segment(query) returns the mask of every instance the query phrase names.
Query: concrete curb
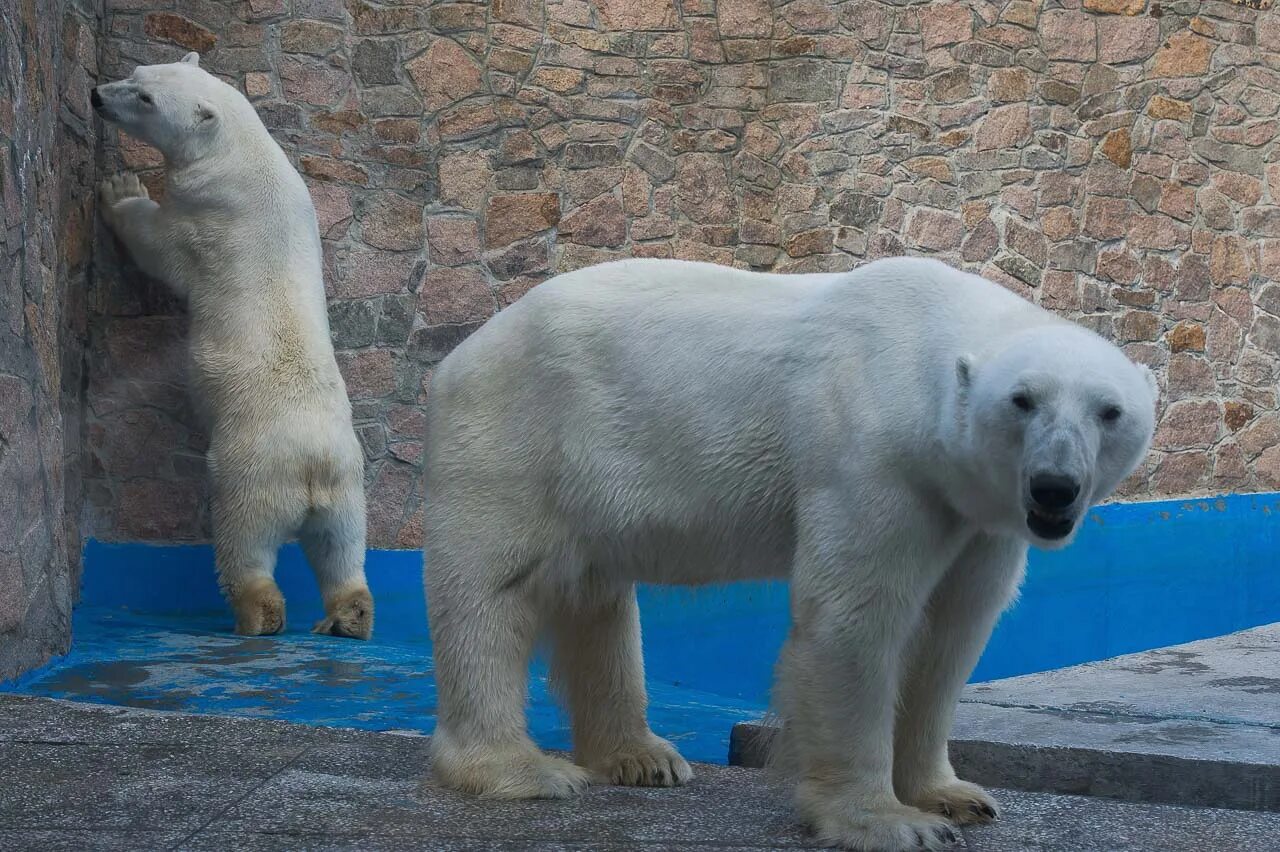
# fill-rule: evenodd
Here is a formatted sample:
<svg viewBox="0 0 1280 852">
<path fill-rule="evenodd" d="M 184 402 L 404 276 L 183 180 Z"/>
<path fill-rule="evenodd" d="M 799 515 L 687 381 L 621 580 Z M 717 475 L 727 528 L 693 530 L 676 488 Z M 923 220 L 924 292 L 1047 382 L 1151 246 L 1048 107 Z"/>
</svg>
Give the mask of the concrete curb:
<svg viewBox="0 0 1280 852">
<path fill-rule="evenodd" d="M 958 738 L 949 742 L 953 763 L 960 777 L 984 786 L 1047 793 L 1094 796 L 1134 802 L 1280 812 L 1280 765 L 1229 760 L 1201 759 L 1178 755 L 1134 751 L 1126 752 L 1078 746 L 1058 746 L 1039 743 L 966 739 Z M 739 723 L 732 729 L 729 765 L 762 768 L 776 729 L 757 723 Z"/>
<path fill-rule="evenodd" d="M 950 749 L 955 770 L 964 778 L 987 786 L 1047 793 L 1094 796 L 1137 802 L 1280 812 L 1280 638 L 1280 624 L 1049 672 L 971 685 L 957 708 Z M 762 767 L 777 729 L 755 722 L 735 725 L 730 741 L 730 765 Z"/>
</svg>

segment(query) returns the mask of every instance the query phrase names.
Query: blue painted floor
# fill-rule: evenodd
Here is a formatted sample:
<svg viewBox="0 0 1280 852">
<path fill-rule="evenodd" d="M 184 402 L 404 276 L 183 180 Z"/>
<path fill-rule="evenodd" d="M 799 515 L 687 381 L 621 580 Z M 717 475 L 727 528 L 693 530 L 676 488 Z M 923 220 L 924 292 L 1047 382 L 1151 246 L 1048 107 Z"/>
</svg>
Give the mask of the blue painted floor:
<svg viewBox="0 0 1280 852">
<path fill-rule="evenodd" d="M 70 654 L 0 690 L 146 708 L 259 717 L 314 724 L 429 733 L 434 725 L 435 695 L 421 579 L 421 556 L 412 552 L 370 552 L 367 567 L 377 611 L 374 641 L 366 642 L 312 635 L 308 629 L 322 614 L 316 586 L 296 545 L 283 549 L 276 575 L 288 602 L 288 630 L 277 637 L 243 638 L 230 633 L 232 621 L 217 592 L 209 547 L 168 547 L 90 542 L 85 551 L 85 580 Z M 1021 600 L 1002 620 L 973 678 L 987 680 L 1040 671 L 1200 639 L 1280 620 L 1280 494 L 1106 506 L 1092 513 L 1077 542 L 1065 551 L 1033 554 Z M 647 587 L 640 592 L 652 727 L 694 760 L 724 764 L 731 725 L 765 713 L 773 665 L 787 628 L 787 589 L 784 583 L 748 583 L 696 590 Z M 532 734 L 543 747 L 568 747 L 567 722 L 547 692 L 543 666 L 535 663 L 531 679 L 529 720 Z"/>
<path fill-rule="evenodd" d="M 246 638 L 230 634 L 226 615 L 160 616 L 83 606 L 75 615 L 73 652 L 55 664 L 21 680 L 13 692 L 159 710 L 236 715 L 320 725 L 430 733 L 434 726 L 435 694 L 429 647 L 426 643 L 363 642 L 316 635 L 294 629 L 279 636 Z M 677 743 L 688 759 L 724 764 L 727 756 L 729 731 L 734 723 L 761 716 L 762 705 L 654 682 L 650 691 L 650 718 L 653 729 Z M 547 692 L 545 676 L 536 670 L 531 679 L 529 722 L 534 738 L 546 748 L 567 748 L 570 744 L 567 720 Z"/>
</svg>

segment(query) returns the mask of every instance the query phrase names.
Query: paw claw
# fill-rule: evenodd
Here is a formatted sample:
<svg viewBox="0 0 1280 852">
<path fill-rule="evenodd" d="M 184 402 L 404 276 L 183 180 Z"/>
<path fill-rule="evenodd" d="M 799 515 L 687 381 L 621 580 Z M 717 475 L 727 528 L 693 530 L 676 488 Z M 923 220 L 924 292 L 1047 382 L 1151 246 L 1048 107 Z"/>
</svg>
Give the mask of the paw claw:
<svg viewBox="0 0 1280 852">
<path fill-rule="evenodd" d="M 955 780 L 932 788 L 919 795 L 908 797 L 909 802 L 922 810 L 939 814 L 959 825 L 988 823 L 998 818 L 999 810 L 994 800 L 979 786 L 965 781 Z"/>
<path fill-rule="evenodd" d="M 628 786 L 672 787 L 685 785 L 693 776 L 691 768 L 670 743 L 653 735 L 650 740 L 621 746 L 602 759 L 587 759 L 583 761 L 601 783 Z"/>
<path fill-rule="evenodd" d="M 99 194 L 104 205 L 109 209 L 124 200 L 131 198 L 149 198 L 149 193 L 136 174 L 128 173 L 118 173 L 103 180 L 99 186 Z"/>
<path fill-rule="evenodd" d="M 314 626 L 312 633 L 367 640 L 372 636 L 374 610 L 373 601 L 367 588 L 360 588 L 336 596 L 326 604 L 327 616 Z"/>
</svg>

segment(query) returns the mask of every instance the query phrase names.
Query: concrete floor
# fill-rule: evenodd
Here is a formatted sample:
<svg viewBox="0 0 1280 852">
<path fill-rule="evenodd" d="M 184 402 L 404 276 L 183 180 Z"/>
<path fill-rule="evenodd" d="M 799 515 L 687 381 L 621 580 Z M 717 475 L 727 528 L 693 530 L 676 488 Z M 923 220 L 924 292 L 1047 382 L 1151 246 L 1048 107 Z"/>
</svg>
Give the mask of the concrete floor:
<svg viewBox="0 0 1280 852">
<path fill-rule="evenodd" d="M 427 767 L 425 738 L 235 718 L 164 713 L 0 694 L 0 850 L 314 850 L 440 850 L 791 849 L 812 847 L 793 820 L 785 791 L 771 785 L 759 770 L 700 765 L 695 783 L 679 791 L 594 787 L 582 799 L 563 802 L 493 803 L 460 796 L 422 785 Z M 1160 850 L 1205 852 L 1280 849 L 1280 814 L 1116 802 L 1104 799 L 1005 791 L 998 794 L 1007 812 L 997 825 L 964 831 L 965 848 L 987 852 Z"/>
</svg>

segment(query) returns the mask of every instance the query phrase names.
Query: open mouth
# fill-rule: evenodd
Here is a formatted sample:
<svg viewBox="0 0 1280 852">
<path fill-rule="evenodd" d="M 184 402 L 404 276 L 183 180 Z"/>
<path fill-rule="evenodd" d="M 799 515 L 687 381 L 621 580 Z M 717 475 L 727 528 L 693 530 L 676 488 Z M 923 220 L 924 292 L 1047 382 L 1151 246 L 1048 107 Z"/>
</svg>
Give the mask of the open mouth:
<svg viewBox="0 0 1280 852">
<path fill-rule="evenodd" d="M 1074 528 L 1075 522 L 1073 516 L 1049 514 L 1033 508 L 1028 511 L 1026 520 L 1028 528 L 1038 537 L 1045 540 L 1059 540 L 1068 536 Z"/>
</svg>

